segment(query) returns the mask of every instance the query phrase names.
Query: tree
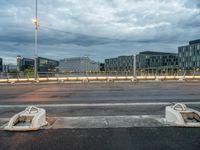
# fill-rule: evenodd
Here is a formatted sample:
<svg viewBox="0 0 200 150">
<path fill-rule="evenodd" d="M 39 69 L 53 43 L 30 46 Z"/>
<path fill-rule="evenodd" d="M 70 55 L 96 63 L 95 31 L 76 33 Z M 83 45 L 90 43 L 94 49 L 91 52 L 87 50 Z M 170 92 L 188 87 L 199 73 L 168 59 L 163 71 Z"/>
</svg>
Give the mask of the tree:
<svg viewBox="0 0 200 150">
<path fill-rule="evenodd" d="M 24 74 L 29 77 L 33 77 L 34 75 L 34 70 L 29 68 L 24 70 Z"/>
</svg>

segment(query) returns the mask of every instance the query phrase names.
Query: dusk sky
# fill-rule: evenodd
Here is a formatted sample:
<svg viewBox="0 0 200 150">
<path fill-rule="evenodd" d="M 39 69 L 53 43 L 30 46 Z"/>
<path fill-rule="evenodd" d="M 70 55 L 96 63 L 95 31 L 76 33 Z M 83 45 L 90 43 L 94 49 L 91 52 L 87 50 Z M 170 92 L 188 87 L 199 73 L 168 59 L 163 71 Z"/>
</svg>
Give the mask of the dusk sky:
<svg viewBox="0 0 200 150">
<path fill-rule="evenodd" d="M 39 36 L 39 56 L 47 57 L 58 60 L 64 58 L 73 57 L 88 56 L 94 60 L 102 61 L 106 58 L 122 55 L 129 55 L 136 54 L 141 51 L 147 50 L 169 52 L 177 52 L 178 46 L 187 44 L 189 40 L 200 39 L 200 0 L 38 0 Z M 4 58 L 4 63 L 16 63 L 16 55 L 20 55 L 32 58 L 34 53 L 34 27 L 32 23 L 32 19 L 35 13 L 35 0 L 0 0 L 0 57 Z"/>
</svg>

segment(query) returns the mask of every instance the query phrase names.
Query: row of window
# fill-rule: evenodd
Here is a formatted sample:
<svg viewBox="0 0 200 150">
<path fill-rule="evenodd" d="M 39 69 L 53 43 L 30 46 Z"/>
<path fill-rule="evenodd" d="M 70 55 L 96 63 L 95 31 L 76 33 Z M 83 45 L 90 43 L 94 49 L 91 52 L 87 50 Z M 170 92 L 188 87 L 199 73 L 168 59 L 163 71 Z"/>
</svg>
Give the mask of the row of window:
<svg viewBox="0 0 200 150">
<path fill-rule="evenodd" d="M 179 63 L 179 66 L 182 67 L 200 67 L 200 62 L 196 62 L 192 61 L 194 62 L 185 62 Z"/>
</svg>

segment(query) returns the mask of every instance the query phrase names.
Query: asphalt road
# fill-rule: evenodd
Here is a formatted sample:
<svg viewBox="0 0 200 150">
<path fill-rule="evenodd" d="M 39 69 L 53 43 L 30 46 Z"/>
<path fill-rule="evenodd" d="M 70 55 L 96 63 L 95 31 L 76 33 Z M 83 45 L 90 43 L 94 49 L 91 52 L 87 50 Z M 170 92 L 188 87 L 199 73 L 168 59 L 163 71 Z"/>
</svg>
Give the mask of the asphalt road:
<svg viewBox="0 0 200 150">
<path fill-rule="evenodd" d="M 0 132 L 0 149 L 5 150 L 199 150 L 200 144 L 199 140 L 200 134 L 200 130 L 193 128 L 181 128 L 166 127 L 162 128 L 125 128 L 103 129 L 68 129 L 46 130 L 28 133 L 23 133 L 3 132 L 5 131 Z"/>
<path fill-rule="evenodd" d="M 161 102 L 165 101 L 169 102 L 186 101 L 199 101 L 200 93 L 200 82 L 159 82 L 133 83 L 91 83 L 75 84 L 71 83 L 67 84 L 41 84 L 19 85 L 4 85 L 0 86 L 0 105 L 11 104 L 46 104 L 79 103 L 91 103 L 114 102 Z"/>
<path fill-rule="evenodd" d="M 8 85 L 0 86 L 0 113 L 0 117 L 10 117 L 14 114 L 24 109 L 28 105 L 43 105 L 42 107 L 46 109 L 49 116 L 91 116 L 130 115 L 164 115 L 164 109 L 166 105 L 156 105 L 152 104 L 148 105 L 130 105 L 127 103 L 160 103 L 191 102 L 200 102 L 200 82 L 149 82 L 143 83 L 102 83 L 64 84 L 46 84 L 18 85 L 20 84 L 12 85 Z M 106 106 L 102 105 L 103 106 L 66 106 L 66 104 L 111 104 Z M 114 106 L 115 103 L 123 103 L 128 104 L 123 106 Z M 60 104 L 59 107 L 45 107 L 49 104 L 53 106 L 56 104 Z M 200 105 L 191 105 L 196 109 L 200 110 Z M 14 105 L 10 107 L 5 108 L 1 107 L 7 105 Z M 15 107 L 15 105 L 20 105 L 24 105 L 24 107 Z"/>
<path fill-rule="evenodd" d="M 180 102 L 200 102 L 200 82 L 147 82 L 145 83 L 107 83 L 59 84 L 55 84 L 9 85 L 4 85 L 0 86 L 0 118 L 5 118 L 10 117 L 14 114 L 24 109 L 24 106 L 34 104 L 41 105 L 46 109 L 48 117 L 62 117 L 103 116 L 156 115 L 164 116 L 165 103 Z M 61 149 L 80 150 L 84 149 L 91 150 L 103 150 L 126 150 L 133 149 L 138 150 L 145 149 L 152 150 L 161 149 L 165 150 L 169 149 L 178 150 L 199 150 L 200 144 L 199 140 L 200 136 L 200 132 L 199 128 L 186 128 L 164 127 L 133 127 L 129 128 L 99 128 L 93 129 L 89 128 L 79 129 L 56 129 L 42 130 L 35 132 L 10 132 L 0 131 L 0 149 L 48 149 Z M 190 104 L 191 107 L 200 110 L 200 104 Z M 67 104 L 78 104 L 73 106 Z M 101 105 L 92 105 L 90 104 L 103 104 Z M 136 103 L 138 105 L 128 105 Z M 113 105 L 117 103 L 122 105 Z M 84 106 L 78 105 L 80 104 L 85 104 Z"/>
</svg>

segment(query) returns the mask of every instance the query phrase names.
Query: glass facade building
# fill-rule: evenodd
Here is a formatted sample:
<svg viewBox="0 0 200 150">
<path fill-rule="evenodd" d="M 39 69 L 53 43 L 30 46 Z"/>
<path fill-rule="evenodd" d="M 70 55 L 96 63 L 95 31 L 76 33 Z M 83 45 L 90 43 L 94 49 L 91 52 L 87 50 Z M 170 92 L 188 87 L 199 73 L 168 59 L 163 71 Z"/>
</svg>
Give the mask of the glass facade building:
<svg viewBox="0 0 200 150">
<path fill-rule="evenodd" d="M 59 62 L 55 60 L 50 59 L 41 57 L 38 57 L 37 61 L 38 67 L 38 72 L 55 72 L 57 67 L 59 66 Z"/>
<path fill-rule="evenodd" d="M 37 62 L 38 72 L 52 72 L 56 71 L 56 67 L 60 66 L 59 65 L 59 62 L 55 60 L 50 59 L 41 57 L 38 57 Z M 34 69 L 34 61 L 36 60 L 28 58 L 24 58 L 18 55 L 17 58 L 17 70 L 19 71 L 23 71 L 27 69 Z"/>
<path fill-rule="evenodd" d="M 133 55 L 131 56 L 120 56 L 116 58 L 105 59 L 105 71 L 133 71 L 134 56 Z"/>
<path fill-rule="evenodd" d="M 23 71 L 27 69 L 33 69 L 34 67 L 34 59 L 26 58 L 24 58 L 19 55 L 17 57 L 17 70 L 18 72 Z"/>
<path fill-rule="evenodd" d="M 145 52 L 141 52 L 136 56 L 137 68 L 137 69 L 152 70 L 164 70 L 169 69 L 174 70 L 178 69 L 178 54 L 176 53 L 171 53 L 159 52 L 147 51 L 143 51 Z"/>
<path fill-rule="evenodd" d="M 179 68 L 181 69 L 188 70 L 199 69 L 200 67 L 200 39 L 198 40 L 191 41 L 190 40 L 189 45 L 184 46 L 180 46 L 178 49 L 179 63 Z"/>
<path fill-rule="evenodd" d="M 59 69 L 59 70 L 64 72 L 71 71 L 79 72 L 90 71 L 99 71 L 100 69 L 100 63 L 94 61 L 87 57 L 76 57 L 72 58 L 67 58 L 60 60 Z"/>
<path fill-rule="evenodd" d="M 0 58 L 0 72 L 3 72 L 3 60 L 4 59 Z"/>
<path fill-rule="evenodd" d="M 137 55 L 136 56 L 136 66 L 137 70 L 142 70 L 146 71 L 150 70 L 152 71 L 173 70 L 177 70 L 178 68 L 178 54 L 174 53 L 155 52 L 151 51 L 143 51 L 145 52 L 141 52 Z M 105 62 L 105 67 L 106 71 L 133 71 L 134 67 L 134 59 L 133 55 L 131 56 L 120 56 L 116 58 L 106 59 Z"/>
<path fill-rule="evenodd" d="M 104 63 L 100 63 L 100 71 L 105 71 L 105 64 Z"/>
</svg>

